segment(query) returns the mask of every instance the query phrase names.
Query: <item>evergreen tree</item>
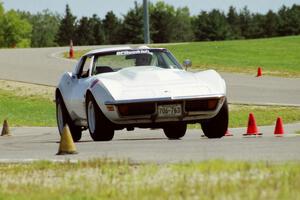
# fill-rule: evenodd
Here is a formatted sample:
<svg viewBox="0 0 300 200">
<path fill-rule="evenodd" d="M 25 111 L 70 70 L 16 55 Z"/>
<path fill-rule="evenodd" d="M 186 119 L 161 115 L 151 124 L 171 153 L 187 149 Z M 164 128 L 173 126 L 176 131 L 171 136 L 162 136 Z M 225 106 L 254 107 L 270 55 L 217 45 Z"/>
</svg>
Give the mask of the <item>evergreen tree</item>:
<svg viewBox="0 0 300 200">
<path fill-rule="evenodd" d="M 71 39 L 72 40 L 75 38 L 75 23 L 76 17 L 72 15 L 71 11 L 68 4 L 66 6 L 65 15 L 63 19 L 61 20 L 58 32 L 56 37 L 56 41 L 60 46 L 64 46 L 69 45 Z M 76 41 L 74 41 L 72 42 L 76 43 Z"/>
<path fill-rule="evenodd" d="M 240 21 L 239 16 L 236 10 L 233 6 L 230 6 L 227 16 L 227 21 L 230 26 L 231 34 L 231 39 L 237 39 L 241 38 Z"/>
<path fill-rule="evenodd" d="M 28 12 L 11 10 L 5 13 L 2 3 L 0 1 L 0 47 L 10 47 L 14 46 L 23 47 L 27 47 L 30 45 L 34 47 L 41 47 L 61 45 L 69 45 L 71 38 L 75 44 L 84 45 L 132 43 L 143 43 L 143 10 L 142 5 L 135 2 L 134 7 L 131 9 L 120 19 L 110 10 L 102 21 L 95 13 L 91 18 L 83 17 L 77 22 L 76 17 L 72 15 L 69 5 L 66 5 L 65 15 L 62 17 L 47 10 L 36 14 L 32 14 Z M 191 16 L 187 7 L 175 9 L 172 5 L 167 4 L 162 1 L 150 5 L 150 24 L 151 38 L 153 42 L 157 43 L 180 42 L 198 40 L 202 41 L 209 40 L 218 40 L 272 37 L 278 36 L 295 35 L 300 34 L 300 5 L 295 5 L 288 7 L 282 6 L 277 13 L 270 10 L 265 14 L 251 13 L 247 7 L 237 12 L 232 5 L 226 14 L 220 11 L 215 9 L 209 12 L 202 12 L 195 16 Z"/>
<path fill-rule="evenodd" d="M 150 29 L 151 33 L 151 39 L 156 43 L 166 43 L 171 42 L 171 38 L 173 38 L 169 36 L 174 32 L 176 31 L 175 22 L 175 10 L 173 6 L 166 4 L 162 1 L 158 1 L 156 4 L 151 6 L 150 11 L 150 21 L 151 25 Z"/>
<path fill-rule="evenodd" d="M 219 10 L 213 9 L 209 14 L 209 22 L 208 31 L 209 39 L 212 40 L 225 40 L 230 38 L 230 28 L 228 24 L 225 16 L 223 12 L 222 14 Z"/>
<path fill-rule="evenodd" d="M 230 27 L 228 23 L 227 24 L 226 16 L 218 10 L 214 9 L 209 13 L 203 12 L 201 12 L 201 13 L 196 19 L 194 23 L 197 29 L 195 33 L 197 41 L 198 40 L 213 40 L 213 41 L 217 40 L 221 40 L 230 39 L 231 35 L 230 34 Z"/>
<path fill-rule="evenodd" d="M 143 7 L 140 5 L 135 1 L 135 5 L 134 9 L 130 9 L 126 15 L 124 16 L 124 20 L 122 26 L 122 30 L 120 31 L 121 35 L 121 43 L 129 43 L 134 44 L 139 43 L 143 43 L 144 39 L 143 32 Z"/>
<path fill-rule="evenodd" d="M 179 8 L 176 10 L 174 24 L 172 29 L 177 31 L 172 31 L 172 33 L 170 33 L 171 41 L 174 42 L 184 42 L 193 41 L 194 39 L 194 35 L 192 27 L 192 18 L 190 17 L 190 13 L 188 7 L 183 7 L 185 8 Z"/>
<path fill-rule="evenodd" d="M 106 15 L 103 21 L 104 34 L 104 38 L 105 44 L 116 44 L 120 43 L 120 32 L 119 34 L 120 26 L 121 24 L 119 20 L 113 12 L 114 11 L 109 11 Z"/>
<path fill-rule="evenodd" d="M 251 14 L 248 8 L 246 7 L 244 7 L 242 11 L 241 11 L 239 16 L 240 20 L 240 24 L 241 36 L 245 38 L 251 38 L 250 29 L 252 28 L 250 27 L 251 21 Z"/>
<path fill-rule="evenodd" d="M 278 26 L 279 22 L 278 17 L 275 13 L 270 10 L 269 10 L 265 17 L 264 28 L 264 32 L 266 37 L 273 37 L 278 35 L 277 30 L 278 32 Z"/>
<path fill-rule="evenodd" d="M 82 17 L 79 21 L 77 26 L 76 27 L 75 35 L 76 37 L 76 44 L 79 45 L 92 45 L 94 42 L 93 26 L 92 25 L 87 17 Z"/>
<path fill-rule="evenodd" d="M 278 12 L 278 35 L 284 36 L 289 35 L 295 35 L 300 34 L 300 6 L 296 5 L 294 5 L 290 8 L 283 6 Z"/>
<path fill-rule="evenodd" d="M 290 35 L 296 35 L 300 34 L 300 6 L 295 4 L 291 7 L 291 8 L 288 13 L 289 20 L 289 24 L 288 24 L 291 30 Z"/>
<path fill-rule="evenodd" d="M 248 31 L 249 31 L 247 34 L 247 38 L 261 38 L 265 37 L 265 16 L 261 14 L 252 14 L 250 24 L 249 22 L 249 27 Z"/>
<path fill-rule="evenodd" d="M 209 19 L 208 13 L 206 11 L 202 11 L 193 21 L 193 25 L 195 32 L 195 37 L 197 41 L 206 41 L 210 40 L 208 33 Z"/>
<path fill-rule="evenodd" d="M 93 40 L 92 44 L 95 45 L 100 45 L 104 43 L 104 32 L 102 23 L 100 18 L 95 14 L 89 19 L 89 23 L 91 26 L 91 28 L 93 32 Z"/>
</svg>

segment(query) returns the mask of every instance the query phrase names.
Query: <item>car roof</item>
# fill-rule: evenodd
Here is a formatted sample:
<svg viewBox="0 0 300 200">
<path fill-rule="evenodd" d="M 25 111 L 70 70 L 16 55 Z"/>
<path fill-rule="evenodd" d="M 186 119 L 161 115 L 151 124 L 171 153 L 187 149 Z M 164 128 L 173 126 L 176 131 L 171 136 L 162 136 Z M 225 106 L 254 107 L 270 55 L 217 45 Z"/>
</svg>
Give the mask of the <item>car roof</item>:
<svg viewBox="0 0 300 200">
<path fill-rule="evenodd" d="M 111 47 L 98 49 L 92 50 L 83 55 L 83 56 L 87 56 L 97 54 L 112 52 L 117 51 L 136 50 L 143 49 L 156 50 L 154 49 L 159 50 L 163 50 L 166 48 L 151 48 L 147 46 L 132 47 L 128 46 L 119 46 L 117 47 Z"/>
</svg>

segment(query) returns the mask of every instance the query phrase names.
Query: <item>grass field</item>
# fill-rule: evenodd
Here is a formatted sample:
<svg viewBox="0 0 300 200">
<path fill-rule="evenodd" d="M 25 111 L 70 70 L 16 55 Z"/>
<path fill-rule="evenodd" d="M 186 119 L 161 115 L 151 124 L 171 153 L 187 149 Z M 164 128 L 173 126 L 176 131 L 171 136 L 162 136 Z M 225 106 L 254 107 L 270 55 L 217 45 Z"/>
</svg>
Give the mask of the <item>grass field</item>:
<svg viewBox="0 0 300 200">
<path fill-rule="evenodd" d="M 168 44 L 154 45 L 152 46 L 166 47 L 176 56 L 181 63 L 188 58 L 192 60 L 194 69 L 216 69 L 217 71 L 243 73 L 250 74 L 254 76 L 256 75 L 258 66 L 262 67 L 263 74 L 267 75 L 289 77 L 300 77 L 300 61 L 299 57 L 300 47 L 300 36 L 292 36 L 290 37 L 283 37 L 266 39 L 246 40 L 225 41 L 209 42 L 197 42 L 173 45 Z M 76 51 L 74 55 L 78 58 L 87 51 Z M 65 57 L 67 57 L 67 53 L 65 53 Z"/>
<path fill-rule="evenodd" d="M 0 190 L 0 199 L 12 200 L 35 199 L 55 199 L 59 200 L 84 199 L 128 199 L 132 200 L 139 199 L 223 199 L 247 199 L 251 200 L 264 199 L 296 200 L 300 198 L 300 163 L 286 163 L 278 164 L 266 162 L 254 162 L 224 161 L 216 160 L 197 163 L 163 164 L 132 164 L 128 162 L 114 162 L 107 160 L 96 160 L 92 161 L 73 163 L 69 162 L 65 163 L 37 162 L 30 164 L 0 164 L 0 175 L 1 179 Z"/>
<path fill-rule="evenodd" d="M 0 119 L 2 123 L 4 119 L 8 119 L 10 125 L 13 126 L 56 126 L 55 109 L 55 105 L 50 99 L 34 95 L 28 96 L 18 96 L 12 91 L 0 90 Z"/>
<path fill-rule="evenodd" d="M 246 73 L 256 75 L 258 66 L 261 66 L 265 75 L 285 76 L 290 77 L 300 77 L 300 61 L 298 52 L 300 52 L 300 36 L 294 36 L 292 37 L 285 37 L 265 39 L 249 40 L 226 41 L 218 42 L 202 42 L 178 45 L 174 45 L 166 46 L 170 51 L 174 53 L 177 58 L 182 62 L 184 59 L 189 58 L 193 61 L 193 66 L 196 68 L 201 68 L 205 69 L 211 67 L 219 71 L 234 72 Z"/>
<path fill-rule="evenodd" d="M 48 98 L 38 96 L 34 95 L 26 96 L 18 96 L 12 91 L 0 90 L 0 117 L 1 123 L 4 119 L 8 119 L 10 126 L 56 126 L 55 108 L 55 104 Z M 256 118 L 258 125 L 270 125 L 275 123 L 277 116 L 282 116 L 284 123 L 300 122 L 300 109 L 299 107 L 261 106 L 234 105 L 230 105 L 230 120 L 229 127 L 243 127 L 247 126 L 247 122 L 249 113 L 253 112 Z M 191 125 L 190 128 L 198 128 L 199 126 Z"/>
</svg>

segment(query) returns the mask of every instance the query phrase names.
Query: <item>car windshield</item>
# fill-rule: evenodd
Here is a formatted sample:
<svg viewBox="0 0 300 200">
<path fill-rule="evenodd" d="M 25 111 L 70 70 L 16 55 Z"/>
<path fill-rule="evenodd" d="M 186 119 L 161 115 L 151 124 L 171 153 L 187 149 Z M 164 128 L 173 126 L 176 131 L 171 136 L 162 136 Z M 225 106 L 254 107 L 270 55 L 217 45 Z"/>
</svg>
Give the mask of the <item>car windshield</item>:
<svg viewBox="0 0 300 200">
<path fill-rule="evenodd" d="M 95 55 L 94 60 L 92 73 L 93 75 L 101 73 L 108 72 L 117 71 L 129 67 L 152 66 L 169 69 L 182 69 L 181 65 L 178 62 L 172 54 L 168 51 L 164 49 L 139 49 L 137 50 L 125 50 L 108 53 Z"/>
</svg>

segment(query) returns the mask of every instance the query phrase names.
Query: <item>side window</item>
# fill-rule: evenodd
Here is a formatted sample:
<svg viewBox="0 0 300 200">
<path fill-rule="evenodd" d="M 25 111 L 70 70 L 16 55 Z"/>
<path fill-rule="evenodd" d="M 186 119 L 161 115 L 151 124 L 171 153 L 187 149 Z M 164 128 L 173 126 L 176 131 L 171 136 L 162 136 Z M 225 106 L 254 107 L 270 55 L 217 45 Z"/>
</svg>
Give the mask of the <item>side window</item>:
<svg viewBox="0 0 300 200">
<path fill-rule="evenodd" d="M 85 78 L 89 76 L 89 69 L 92 61 L 92 57 L 86 57 L 82 64 L 81 68 L 79 72 L 79 78 Z"/>
</svg>

